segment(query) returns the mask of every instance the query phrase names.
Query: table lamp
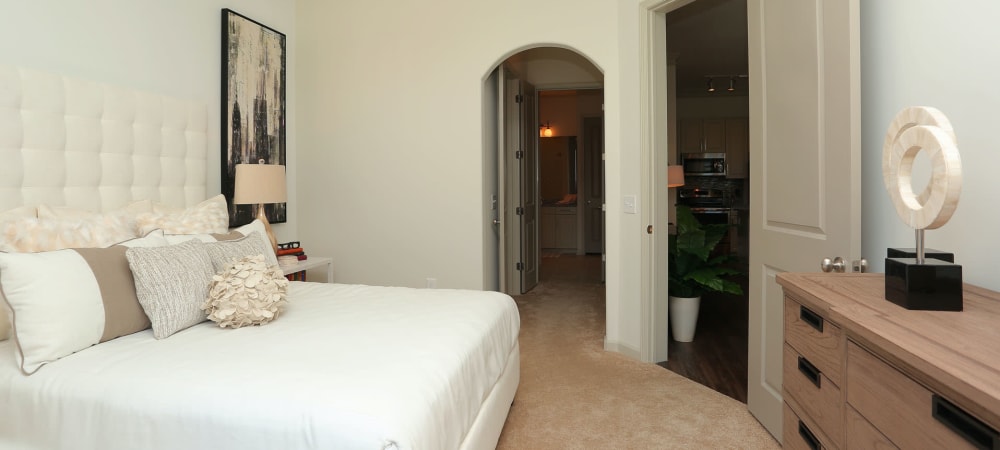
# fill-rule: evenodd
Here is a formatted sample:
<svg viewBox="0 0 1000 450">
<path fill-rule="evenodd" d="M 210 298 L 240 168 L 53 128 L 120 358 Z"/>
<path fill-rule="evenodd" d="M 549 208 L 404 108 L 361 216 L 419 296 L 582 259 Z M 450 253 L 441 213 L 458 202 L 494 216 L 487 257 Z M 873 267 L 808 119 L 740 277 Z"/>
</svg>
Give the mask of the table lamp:
<svg viewBox="0 0 1000 450">
<path fill-rule="evenodd" d="M 266 216 L 264 204 L 282 203 L 287 201 L 286 178 L 285 166 L 279 165 L 265 164 L 262 159 L 259 164 L 236 164 L 233 204 L 255 204 L 257 209 L 256 218 L 263 223 L 269 240 L 275 253 L 277 253 L 277 244 L 276 239 Z"/>
<path fill-rule="evenodd" d="M 669 165 L 668 168 L 668 188 L 683 186 L 685 182 L 683 166 L 679 165 Z"/>
</svg>

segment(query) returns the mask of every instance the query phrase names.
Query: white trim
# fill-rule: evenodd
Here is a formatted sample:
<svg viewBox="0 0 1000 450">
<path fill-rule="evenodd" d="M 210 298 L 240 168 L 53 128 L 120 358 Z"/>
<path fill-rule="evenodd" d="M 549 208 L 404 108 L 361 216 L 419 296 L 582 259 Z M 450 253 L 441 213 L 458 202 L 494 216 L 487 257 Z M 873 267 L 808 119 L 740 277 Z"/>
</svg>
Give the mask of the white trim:
<svg viewBox="0 0 1000 450">
<path fill-rule="evenodd" d="M 605 335 L 604 346 L 604 350 L 619 353 L 632 359 L 641 360 L 640 356 L 641 356 L 640 350 L 620 343 L 608 341 Z"/>
<path fill-rule="evenodd" d="M 643 200 L 642 219 L 644 224 L 654 225 L 654 233 L 647 236 L 641 248 L 640 341 L 640 361 L 654 362 L 661 357 L 665 357 L 667 341 L 659 342 L 657 330 L 663 329 L 668 318 L 654 303 L 654 298 L 666 296 L 666 222 L 659 223 L 666 214 L 667 193 L 665 187 L 665 170 L 656 170 L 664 161 L 667 149 L 665 145 L 668 137 L 665 130 L 667 94 L 666 89 L 667 58 L 665 14 L 688 4 L 695 0 L 646 0 L 640 3 L 639 38 L 640 76 L 640 160 L 643 167 L 640 183 Z"/>
</svg>

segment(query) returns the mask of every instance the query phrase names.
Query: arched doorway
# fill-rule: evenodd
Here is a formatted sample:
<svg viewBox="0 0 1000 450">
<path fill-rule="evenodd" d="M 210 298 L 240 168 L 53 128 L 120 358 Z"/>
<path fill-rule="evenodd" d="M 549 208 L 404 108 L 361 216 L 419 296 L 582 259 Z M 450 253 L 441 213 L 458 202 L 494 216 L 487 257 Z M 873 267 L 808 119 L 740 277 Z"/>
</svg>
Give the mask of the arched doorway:
<svg viewBox="0 0 1000 450">
<path fill-rule="evenodd" d="M 498 62 L 484 79 L 484 192 L 489 201 L 484 212 L 484 277 L 488 287 L 514 295 L 527 292 L 538 282 L 541 257 L 548 254 L 603 254 L 605 238 L 603 207 L 604 176 L 603 159 L 603 72 L 587 58 L 572 49 L 550 46 L 539 46 L 514 52 Z"/>
</svg>

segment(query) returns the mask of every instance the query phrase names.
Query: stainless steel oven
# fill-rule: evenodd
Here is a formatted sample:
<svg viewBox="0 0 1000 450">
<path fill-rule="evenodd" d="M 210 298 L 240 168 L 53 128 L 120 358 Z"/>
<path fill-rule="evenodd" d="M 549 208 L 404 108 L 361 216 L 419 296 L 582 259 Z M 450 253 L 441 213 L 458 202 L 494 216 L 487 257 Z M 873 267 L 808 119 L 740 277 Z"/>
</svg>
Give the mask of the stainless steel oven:
<svg viewBox="0 0 1000 450">
<path fill-rule="evenodd" d="M 684 168 L 685 176 L 726 176 L 726 157 L 725 153 L 686 153 L 682 155 L 682 164 Z"/>
<path fill-rule="evenodd" d="M 724 191 L 720 189 L 693 187 L 683 187 L 678 190 L 678 195 L 677 204 L 687 206 L 698 221 L 704 224 L 725 224 L 730 223 L 730 217 L 732 209 L 726 196 Z"/>
</svg>

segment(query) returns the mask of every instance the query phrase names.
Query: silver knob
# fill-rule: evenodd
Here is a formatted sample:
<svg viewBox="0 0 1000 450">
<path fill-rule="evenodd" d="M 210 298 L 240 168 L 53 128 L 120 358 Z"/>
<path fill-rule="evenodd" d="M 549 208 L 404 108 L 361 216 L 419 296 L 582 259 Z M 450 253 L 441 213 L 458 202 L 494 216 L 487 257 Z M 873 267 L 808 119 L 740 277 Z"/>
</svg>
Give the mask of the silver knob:
<svg viewBox="0 0 1000 450">
<path fill-rule="evenodd" d="M 842 273 L 846 271 L 847 264 L 845 260 L 838 256 L 832 260 L 829 258 L 824 258 L 821 263 L 821 270 L 824 272 L 831 272 Z"/>
<path fill-rule="evenodd" d="M 499 225 L 501 223 L 499 219 L 495 218 L 496 219 L 492 219 L 494 220 L 492 221 L 494 225 Z"/>
</svg>

